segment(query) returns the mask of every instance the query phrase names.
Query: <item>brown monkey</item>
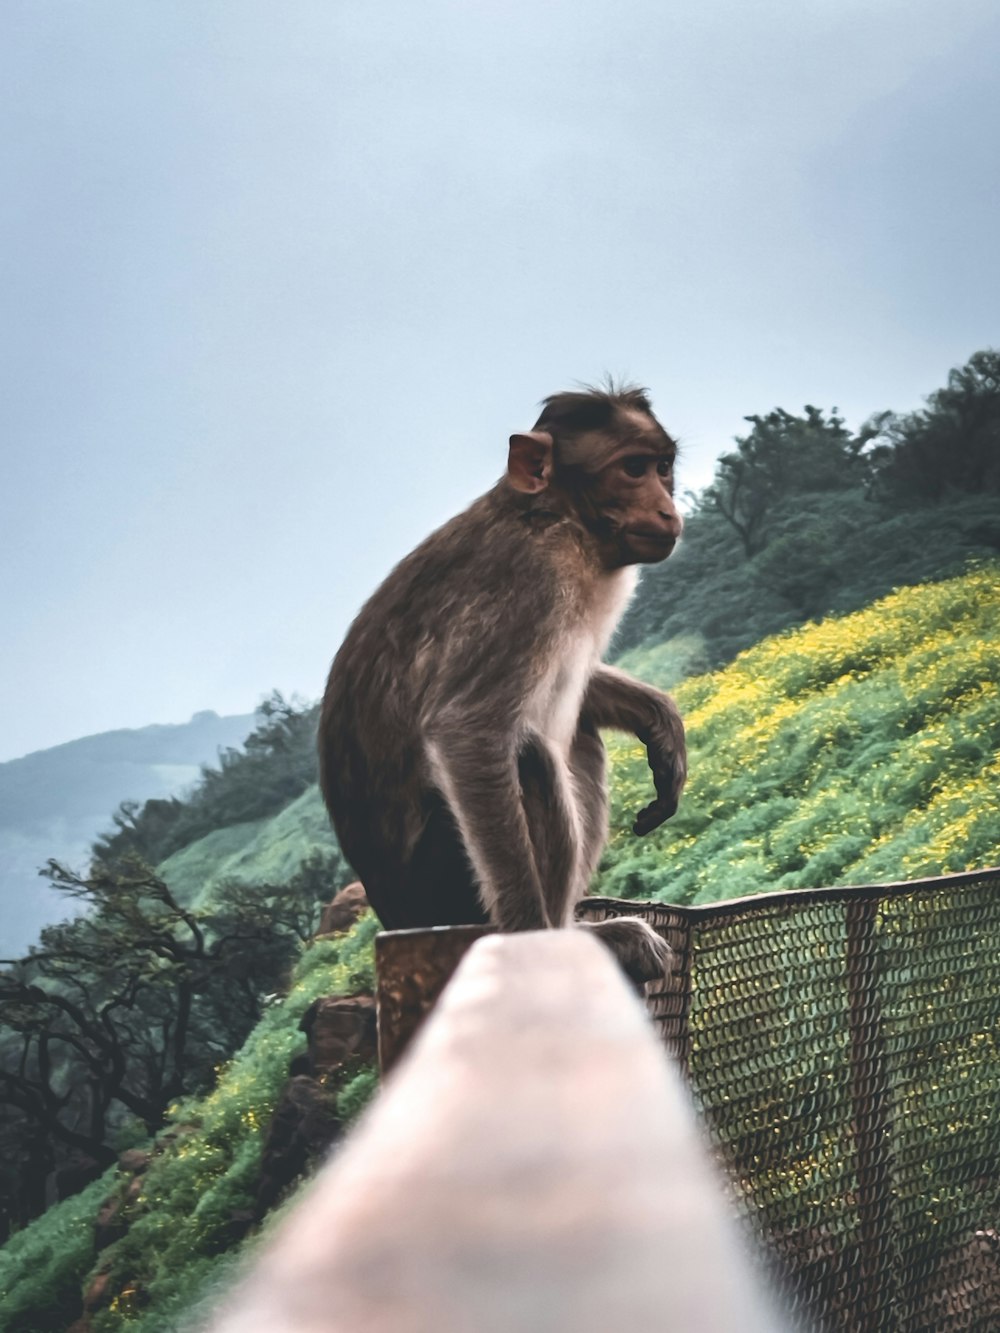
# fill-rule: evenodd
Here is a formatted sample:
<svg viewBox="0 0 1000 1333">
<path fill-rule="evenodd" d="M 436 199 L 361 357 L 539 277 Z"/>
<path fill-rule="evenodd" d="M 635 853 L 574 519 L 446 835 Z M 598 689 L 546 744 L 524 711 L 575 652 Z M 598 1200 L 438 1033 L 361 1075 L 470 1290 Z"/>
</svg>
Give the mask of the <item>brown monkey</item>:
<svg viewBox="0 0 1000 1333">
<path fill-rule="evenodd" d="M 676 707 L 667 696 L 600 662 L 635 585 L 637 564 L 661 561 L 671 553 L 683 527 L 672 497 L 676 445 L 654 416 L 644 389 L 612 387 L 550 396 L 532 430 L 511 436 L 507 473 L 493 489 L 426 540 L 399 564 L 358 615 L 332 666 L 321 713 L 319 745 L 322 790 L 344 852 L 362 880 L 375 911 L 387 929 L 487 921 L 505 931 L 566 926 L 594 871 L 608 833 L 605 756 L 598 728 L 621 728 L 637 736 L 646 746 L 657 798 L 637 814 L 633 831 L 645 835 L 674 813 L 686 775 L 684 732 Z M 662 975 L 668 951 L 659 937 L 637 917 L 593 924 L 637 980 Z"/>
</svg>

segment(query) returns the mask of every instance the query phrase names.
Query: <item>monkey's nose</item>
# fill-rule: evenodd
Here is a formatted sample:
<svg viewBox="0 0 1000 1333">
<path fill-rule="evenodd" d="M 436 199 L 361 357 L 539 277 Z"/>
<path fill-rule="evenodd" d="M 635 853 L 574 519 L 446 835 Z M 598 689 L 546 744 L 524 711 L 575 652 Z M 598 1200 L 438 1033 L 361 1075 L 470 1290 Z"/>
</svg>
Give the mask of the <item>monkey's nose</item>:
<svg viewBox="0 0 1000 1333">
<path fill-rule="evenodd" d="M 660 517 L 669 532 L 675 541 L 679 538 L 683 530 L 683 520 L 680 515 L 675 512 L 670 512 L 660 511 Z"/>
</svg>

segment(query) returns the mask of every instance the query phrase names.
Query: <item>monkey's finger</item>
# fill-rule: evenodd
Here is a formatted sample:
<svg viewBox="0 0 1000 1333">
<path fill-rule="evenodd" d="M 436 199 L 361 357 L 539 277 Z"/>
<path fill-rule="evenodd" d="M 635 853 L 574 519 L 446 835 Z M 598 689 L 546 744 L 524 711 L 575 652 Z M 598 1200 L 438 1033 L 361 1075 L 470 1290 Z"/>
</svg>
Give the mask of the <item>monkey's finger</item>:
<svg viewBox="0 0 1000 1333">
<path fill-rule="evenodd" d="M 648 757 L 648 762 L 652 775 L 658 799 L 669 803 L 672 799 L 675 811 L 686 779 L 686 766 L 672 754 L 656 754 Z"/>
<path fill-rule="evenodd" d="M 677 801 L 671 798 L 666 799 L 658 799 L 644 808 L 637 814 L 633 826 L 633 832 L 638 836 L 644 836 L 658 827 L 673 815 L 677 809 Z"/>
</svg>

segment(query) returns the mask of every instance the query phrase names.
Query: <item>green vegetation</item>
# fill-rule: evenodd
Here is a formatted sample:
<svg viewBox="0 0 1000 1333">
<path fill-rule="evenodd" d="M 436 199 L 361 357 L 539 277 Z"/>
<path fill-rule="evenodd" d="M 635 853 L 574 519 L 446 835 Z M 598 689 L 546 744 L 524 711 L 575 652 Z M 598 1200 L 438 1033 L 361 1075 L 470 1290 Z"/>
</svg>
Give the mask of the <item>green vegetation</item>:
<svg viewBox="0 0 1000 1333">
<path fill-rule="evenodd" d="M 122 805 L 114 817 L 115 829 L 96 844 L 90 870 L 84 875 L 54 864 L 49 878 L 78 911 L 74 919 L 46 928 L 28 956 L 0 971 L 0 1213 L 8 1228 L 22 1224 L 41 1211 L 53 1173 L 77 1188 L 114 1160 L 120 1148 L 160 1130 L 170 1101 L 209 1089 L 217 1066 L 237 1050 L 261 1016 L 267 996 L 281 990 L 302 945 L 316 929 L 322 905 L 350 878 L 314 785 L 314 709 L 296 710 L 274 695 L 261 707 L 259 728 L 248 740 L 246 755 L 226 750 L 217 769 L 207 769 L 187 802 L 155 800 Z M 150 859 L 165 849 L 170 852 L 155 870 Z"/>
<path fill-rule="evenodd" d="M 177 1105 L 171 1112 L 176 1123 L 187 1128 L 153 1163 L 145 1176 L 127 1234 L 102 1261 L 111 1261 L 111 1288 L 126 1292 L 95 1323 L 95 1333 L 109 1333 L 122 1327 L 144 1333 L 168 1333 L 203 1285 L 216 1285 L 215 1258 L 225 1250 L 235 1257 L 232 1237 L 234 1216 L 253 1208 L 263 1135 L 286 1080 L 291 1059 L 305 1048 L 298 1024 L 310 1003 L 322 996 L 373 990 L 372 943 L 377 923 L 370 914 L 342 938 L 319 940 L 307 949 L 294 973 L 286 998 L 269 1009 L 236 1058 L 224 1068 L 213 1091 L 201 1100 Z M 339 1093 L 352 1113 L 359 1109 L 359 1087 L 371 1090 L 371 1074 L 364 1070 Z"/>
<path fill-rule="evenodd" d="M 371 945 L 376 923 L 370 914 L 343 937 L 319 940 L 307 948 L 292 977 L 287 996 L 269 1008 L 237 1056 L 222 1069 L 214 1089 L 203 1098 L 180 1101 L 169 1109 L 176 1136 L 169 1134 L 142 1180 L 142 1192 L 124 1208 L 130 1228 L 122 1239 L 100 1254 L 100 1268 L 110 1271 L 109 1290 L 119 1293 L 94 1322 L 95 1331 L 128 1330 L 168 1333 L 204 1288 L 214 1288 L 220 1277 L 216 1258 L 225 1251 L 230 1262 L 238 1256 L 240 1245 L 233 1243 L 234 1220 L 253 1207 L 263 1133 L 287 1078 L 290 1060 L 305 1047 L 299 1024 L 306 1009 L 318 997 L 373 988 Z M 95 1263 L 94 1218 L 98 1205 L 113 1192 L 113 1170 L 80 1194 L 49 1210 L 42 1218 L 15 1236 L 0 1253 L 0 1324 L 7 1333 L 33 1333 L 63 1329 L 79 1310 L 80 1286 Z M 371 1071 L 362 1069 L 337 1095 L 347 1119 L 357 1113 L 374 1087 Z"/>
<path fill-rule="evenodd" d="M 318 859 L 325 868 L 325 878 L 316 890 L 326 901 L 352 877 L 337 844 L 318 787 L 312 786 L 271 818 L 228 826 L 203 836 L 166 859 L 157 869 L 184 902 L 204 908 L 210 907 L 219 888 L 226 884 L 257 885 L 286 883 L 308 858 Z"/>
<path fill-rule="evenodd" d="M 993 563 L 939 584 L 901 590 L 864 611 L 788 632 L 744 652 L 727 669 L 686 682 L 676 693 L 689 732 L 691 778 L 678 815 L 640 842 L 630 832 L 632 813 L 648 799 L 649 777 L 642 748 L 620 742 L 614 747 L 613 831 L 602 866 L 599 890 L 618 896 L 655 898 L 682 903 L 710 901 L 765 889 L 883 881 L 949 872 L 1000 862 L 1000 819 L 995 798 L 1000 744 L 1000 565 Z"/>
<path fill-rule="evenodd" d="M 258 724 L 245 741 L 244 749 L 229 748 L 221 752 L 216 766 L 203 766 L 200 780 L 186 800 L 124 802 L 114 817 L 115 830 L 100 839 L 93 851 L 100 860 L 110 865 L 127 853 L 139 854 L 148 864 L 156 864 L 205 835 L 216 830 L 259 820 L 279 811 L 314 784 L 316 772 L 315 744 L 316 708 L 298 709 L 275 691 L 257 710 Z"/>
<path fill-rule="evenodd" d="M 86 1178 L 115 1161 L 121 1147 L 162 1129 L 171 1101 L 211 1086 L 218 1064 L 239 1048 L 261 1018 L 270 997 L 282 987 L 303 945 L 314 934 L 320 912 L 315 883 L 329 883 L 323 862 L 308 861 L 285 883 L 274 886 L 221 885 L 209 913 L 183 906 L 162 879 L 137 860 L 125 860 L 112 872 L 97 866 L 87 880 L 54 865 L 53 878 L 61 889 L 84 902 L 88 910 L 73 920 L 44 930 L 38 949 L 0 974 L 0 1108 L 4 1204 L 13 1220 L 33 1215 L 52 1169 Z"/>
<path fill-rule="evenodd" d="M 111 1191 L 115 1172 L 110 1169 L 83 1191 L 55 1205 L 28 1227 L 12 1236 L 0 1252 L 0 1327 L 7 1333 L 61 1333 L 79 1311 L 82 1284 L 95 1258 L 94 1221 L 98 1209 Z"/>
<path fill-rule="evenodd" d="M 315 709 L 296 710 L 275 695 L 264 705 L 245 754 L 227 750 L 216 769 L 205 769 L 190 799 L 123 804 L 116 813 L 112 832 L 99 840 L 87 875 L 52 866 L 54 886 L 87 908 L 83 916 L 46 930 L 27 958 L 0 974 L 0 1131 L 7 1216 L 15 1228 L 39 1210 L 46 1178 L 54 1169 L 94 1175 L 129 1145 L 159 1134 L 160 1148 L 142 1182 L 142 1193 L 123 1202 L 127 1233 L 98 1256 L 113 1300 L 95 1319 L 95 1328 L 171 1328 L 201 1288 L 210 1289 L 237 1254 L 254 1205 L 262 1138 L 294 1057 L 305 1045 L 297 1024 L 313 998 L 371 988 L 371 941 L 376 922 L 370 916 L 345 937 L 310 944 L 321 906 L 350 878 L 313 782 Z M 94 1220 L 98 1205 L 125 1188 L 113 1169 L 15 1234 L 0 1255 L 0 1327 L 15 1333 L 63 1329 L 79 1312 L 82 1286 L 95 1263 Z M 357 1114 L 374 1089 L 374 1071 L 361 1067 L 335 1090 L 337 1114 L 344 1122 Z"/>
</svg>

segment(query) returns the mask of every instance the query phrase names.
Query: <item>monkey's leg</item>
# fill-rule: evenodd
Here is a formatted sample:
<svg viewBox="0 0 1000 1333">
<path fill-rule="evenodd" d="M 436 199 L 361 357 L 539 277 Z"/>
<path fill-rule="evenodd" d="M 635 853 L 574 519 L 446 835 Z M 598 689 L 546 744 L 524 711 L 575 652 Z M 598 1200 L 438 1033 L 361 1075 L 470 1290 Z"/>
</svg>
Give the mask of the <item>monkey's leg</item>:
<svg viewBox="0 0 1000 1333">
<path fill-rule="evenodd" d="M 577 880 L 573 895 L 572 907 L 586 894 L 600 859 L 608 835 L 608 808 L 605 747 L 595 725 L 585 714 L 580 720 L 570 753 L 571 778 L 579 816 L 581 841 Z"/>
<path fill-rule="evenodd" d="M 428 725 L 427 759 L 435 783 L 455 819 L 476 878 L 480 900 L 491 921 L 502 931 L 543 929 L 550 924 L 519 782 L 517 758 L 508 744 L 491 744 L 476 716 L 470 719 L 460 713 L 438 717 L 434 726 Z"/>
<path fill-rule="evenodd" d="M 478 894 L 478 884 L 454 818 L 442 795 L 411 774 L 398 777 L 396 789 L 386 783 L 379 789 L 370 781 L 362 801 L 357 794 L 362 782 L 358 780 L 352 793 L 345 782 L 333 792 L 337 832 L 342 851 L 364 885 L 370 903 L 385 930 L 396 930 L 446 925 L 489 923 Z"/>
<path fill-rule="evenodd" d="M 443 925 L 486 924 L 490 921 L 480 900 L 476 878 L 454 816 L 444 799 L 435 791 L 429 796 L 430 814 L 404 874 L 395 898 L 398 911 L 407 918 L 391 928 Z"/>
<path fill-rule="evenodd" d="M 549 924 L 556 927 L 569 924 L 577 897 L 583 854 L 583 833 L 571 775 L 540 739 L 532 738 L 518 756 L 518 769 L 522 800 Z"/>
</svg>

